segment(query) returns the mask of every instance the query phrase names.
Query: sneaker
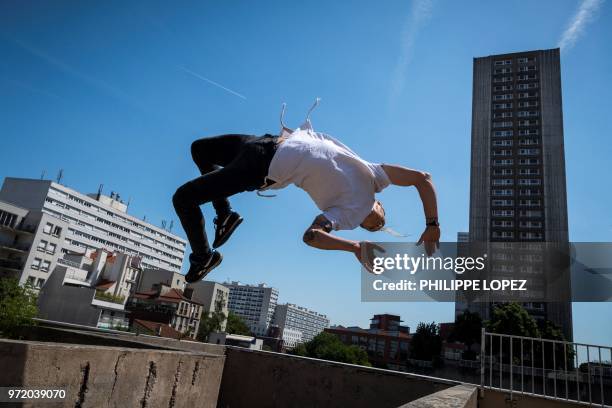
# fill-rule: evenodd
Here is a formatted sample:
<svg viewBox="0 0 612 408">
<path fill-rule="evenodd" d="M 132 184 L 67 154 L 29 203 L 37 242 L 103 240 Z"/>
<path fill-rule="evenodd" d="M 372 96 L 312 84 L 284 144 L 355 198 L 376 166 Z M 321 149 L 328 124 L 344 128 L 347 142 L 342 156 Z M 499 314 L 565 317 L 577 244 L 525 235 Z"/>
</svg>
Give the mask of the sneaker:
<svg viewBox="0 0 612 408">
<path fill-rule="evenodd" d="M 190 268 L 188 272 L 185 276 L 185 280 L 189 283 L 193 283 L 198 281 L 202 279 L 211 271 L 221 263 L 223 257 L 220 252 L 216 251 L 212 251 L 210 255 L 207 259 L 202 260 L 197 256 L 193 254 L 190 255 Z"/>
<path fill-rule="evenodd" d="M 217 248 L 224 244 L 230 237 L 237 227 L 242 223 L 243 219 L 238 213 L 233 211 L 225 216 L 221 217 L 217 217 L 214 219 L 215 227 L 215 238 L 213 244 L 213 248 Z"/>
</svg>

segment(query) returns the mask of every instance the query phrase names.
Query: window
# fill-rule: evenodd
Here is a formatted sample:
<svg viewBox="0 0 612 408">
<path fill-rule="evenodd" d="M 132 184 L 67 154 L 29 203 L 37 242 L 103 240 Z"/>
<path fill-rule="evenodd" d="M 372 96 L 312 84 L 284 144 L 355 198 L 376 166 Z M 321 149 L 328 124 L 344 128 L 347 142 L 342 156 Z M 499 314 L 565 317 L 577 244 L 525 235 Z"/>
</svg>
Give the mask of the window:
<svg viewBox="0 0 612 408">
<path fill-rule="evenodd" d="M 502 118 L 510 118 L 514 115 L 513 114 L 512 112 L 498 112 L 493 114 L 493 118 L 495 119 Z"/>
<path fill-rule="evenodd" d="M 534 107 L 538 106 L 538 102 L 536 101 L 526 101 L 524 102 L 519 102 L 519 106 L 520 108 L 525 107 Z"/>
<path fill-rule="evenodd" d="M 511 94 L 500 94 L 498 95 L 494 95 L 494 100 L 509 100 L 513 99 L 513 95 Z"/>
<path fill-rule="evenodd" d="M 511 73 L 512 71 L 512 69 L 510 68 L 498 68 L 494 70 L 494 74 L 500 74 Z"/>
<path fill-rule="evenodd" d="M 512 85 L 503 85 L 501 86 L 496 86 L 494 87 L 494 91 L 498 92 L 499 91 L 506 91 L 514 89 Z"/>
<path fill-rule="evenodd" d="M 540 206 L 541 204 L 541 200 L 536 200 L 527 199 L 523 200 L 520 200 L 519 203 L 522 206 Z"/>
<path fill-rule="evenodd" d="M 513 141 L 511 140 L 494 140 L 492 143 L 493 146 L 511 146 L 513 145 Z"/>
<path fill-rule="evenodd" d="M 536 58 L 534 57 L 521 57 L 523 58 L 518 58 L 517 61 L 520 64 L 531 62 L 535 62 L 536 60 Z"/>
<path fill-rule="evenodd" d="M 534 89 L 538 88 L 538 83 L 532 82 L 534 83 L 527 83 L 519 84 L 517 85 L 517 89 L 522 90 L 530 89 Z"/>
<path fill-rule="evenodd" d="M 541 191 L 538 189 L 521 189 L 519 193 L 522 196 L 537 196 L 541 194 Z"/>
<path fill-rule="evenodd" d="M 493 210 L 492 213 L 493 216 L 500 217 L 513 217 L 514 215 L 514 210 Z"/>
<path fill-rule="evenodd" d="M 535 120 L 531 119 L 533 120 L 521 120 L 518 122 L 519 126 L 523 127 L 524 126 L 534 126 L 539 124 L 539 120 Z"/>
<path fill-rule="evenodd" d="M 0 211 L 0 225 L 5 226 L 10 228 L 14 228 L 17 219 L 17 215 L 3 211 Z"/>
<path fill-rule="evenodd" d="M 509 228 L 514 226 L 514 222 L 509 220 L 496 220 L 492 221 L 492 226 L 495 227 Z"/>
<path fill-rule="evenodd" d="M 495 131 L 493 135 L 495 136 L 493 137 L 506 137 L 513 136 L 513 131 L 511 130 L 505 130 L 503 131 Z"/>
<path fill-rule="evenodd" d="M 44 240 L 40 240 L 38 244 L 37 249 L 42 252 L 46 251 L 47 241 Z"/>
<path fill-rule="evenodd" d="M 505 121 L 503 122 L 493 122 L 493 126 L 494 128 L 507 127 L 512 127 L 513 123 L 514 122 L 509 121 Z"/>
<path fill-rule="evenodd" d="M 540 164 L 540 163 L 539 159 L 529 158 L 531 159 L 519 159 L 519 165 L 536 165 Z"/>
<path fill-rule="evenodd" d="M 539 169 L 519 169 L 519 174 L 522 175 L 539 175 L 540 173 Z"/>
<path fill-rule="evenodd" d="M 513 185 L 514 180 L 512 179 L 493 179 L 492 182 L 493 185 Z"/>
<path fill-rule="evenodd" d="M 55 226 L 55 229 L 54 227 L 52 235 L 56 236 L 60 236 L 62 231 L 62 228 L 57 226 Z"/>
<path fill-rule="evenodd" d="M 493 231 L 492 233 L 492 237 L 495 238 L 507 238 L 505 239 L 513 238 L 514 236 L 513 232 L 509 231 Z"/>
<path fill-rule="evenodd" d="M 532 149 L 519 149 L 519 155 L 537 155 L 540 153 L 540 149 L 534 148 L 530 148 Z"/>
<path fill-rule="evenodd" d="M 48 243 L 46 251 L 51 254 L 55 254 L 56 248 L 56 244 L 52 243 Z"/>
<path fill-rule="evenodd" d="M 494 83 L 501 83 L 510 82 L 512 81 L 512 77 L 510 76 L 506 77 L 498 77 L 494 78 Z"/>
<path fill-rule="evenodd" d="M 38 270 L 40 266 L 42 260 L 39 258 L 34 258 L 33 263 L 32 261 L 31 268 L 37 270 Z"/>
<path fill-rule="evenodd" d="M 495 66 L 499 66 L 508 65 L 512 64 L 512 60 L 498 60 L 496 61 L 495 62 Z"/>
<path fill-rule="evenodd" d="M 543 238 L 543 234 L 540 232 L 521 232 L 520 234 L 520 238 L 523 239 L 532 240 L 537 239 L 541 239 Z"/>
<path fill-rule="evenodd" d="M 519 72 L 526 72 L 535 71 L 537 70 L 536 66 L 532 65 L 528 66 L 525 66 L 519 67 Z"/>
<path fill-rule="evenodd" d="M 512 154 L 512 150 L 493 150 L 492 155 L 495 156 L 511 156 Z"/>
<path fill-rule="evenodd" d="M 35 280 L 36 278 L 32 276 L 29 276 L 27 279 L 27 284 L 33 287 L 35 286 Z"/>
<path fill-rule="evenodd" d="M 514 204 L 514 200 L 508 199 L 495 199 L 493 200 L 492 201 L 492 206 L 513 206 Z"/>
<path fill-rule="evenodd" d="M 492 195 L 495 196 L 511 196 L 514 194 L 514 190 L 512 189 L 493 189 L 492 191 Z"/>
<path fill-rule="evenodd" d="M 539 179 L 519 179 L 519 185 L 541 185 L 541 180 Z"/>
<path fill-rule="evenodd" d="M 497 103 L 499 104 L 494 104 L 494 109 L 510 109 L 514 106 L 513 105 L 512 103 Z"/>
<path fill-rule="evenodd" d="M 48 272 L 50 267 L 50 261 L 44 260 L 41 265 L 40 270 L 44 272 Z"/>
<path fill-rule="evenodd" d="M 518 97 L 522 99 L 525 98 L 533 98 L 538 96 L 538 93 L 536 92 L 523 92 L 518 94 Z M 519 105 L 520 107 L 520 104 Z"/>
<path fill-rule="evenodd" d="M 53 226 L 51 223 L 46 223 L 46 224 L 43 229 L 43 232 L 46 234 L 50 234 L 52 230 Z"/>
<path fill-rule="evenodd" d="M 45 282 L 45 279 L 41 278 L 38 278 L 36 282 L 36 286 L 35 287 L 40 289 L 41 288 L 42 288 Z"/>
<path fill-rule="evenodd" d="M 520 211 L 520 217 L 534 218 L 538 218 L 542 216 L 542 211 L 538 210 L 524 210 Z"/>
<path fill-rule="evenodd" d="M 536 111 L 519 111 L 517 115 L 519 116 L 517 117 L 535 117 L 539 116 L 538 112 Z"/>
<path fill-rule="evenodd" d="M 492 174 L 495 176 L 505 176 L 514 174 L 512 169 L 493 169 Z"/>
<path fill-rule="evenodd" d="M 513 159 L 495 159 L 492 161 L 494 166 L 501 166 L 512 165 L 513 163 Z"/>
<path fill-rule="evenodd" d="M 528 80 L 533 80 L 537 79 L 537 75 L 535 74 L 525 74 L 523 75 L 518 75 L 517 78 L 519 81 Z"/>
</svg>

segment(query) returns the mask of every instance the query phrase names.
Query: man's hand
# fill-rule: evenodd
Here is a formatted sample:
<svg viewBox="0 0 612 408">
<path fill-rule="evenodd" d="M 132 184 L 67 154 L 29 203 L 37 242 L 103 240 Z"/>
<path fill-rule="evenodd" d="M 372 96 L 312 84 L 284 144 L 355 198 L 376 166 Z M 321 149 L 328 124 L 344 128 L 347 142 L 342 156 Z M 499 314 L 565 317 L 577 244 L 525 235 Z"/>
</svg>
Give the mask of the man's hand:
<svg viewBox="0 0 612 408">
<path fill-rule="evenodd" d="M 373 273 L 373 263 L 376 256 L 374 252 L 376 250 L 383 253 L 386 252 L 385 249 L 378 245 L 367 241 L 362 241 L 355 244 L 353 251 L 358 260 L 368 272 Z"/>
<path fill-rule="evenodd" d="M 425 250 L 428 256 L 431 256 L 439 246 L 440 232 L 440 228 L 436 226 L 427 226 L 416 245 L 424 244 Z"/>
</svg>

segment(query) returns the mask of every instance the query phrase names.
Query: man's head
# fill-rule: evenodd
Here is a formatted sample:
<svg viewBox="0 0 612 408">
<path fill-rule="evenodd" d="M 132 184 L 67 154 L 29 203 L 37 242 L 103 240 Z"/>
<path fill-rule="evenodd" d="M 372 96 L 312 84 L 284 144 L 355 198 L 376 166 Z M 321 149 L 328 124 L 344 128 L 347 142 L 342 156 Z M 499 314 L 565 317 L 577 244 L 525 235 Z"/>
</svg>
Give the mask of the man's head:
<svg viewBox="0 0 612 408">
<path fill-rule="evenodd" d="M 384 227 L 385 223 L 385 211 L 380 201 L 376 200 L 371 211 L 368 215 L 360 225 L 363 228 L 369 231 L 374 232 L 379 230 Z"/>
</svg>

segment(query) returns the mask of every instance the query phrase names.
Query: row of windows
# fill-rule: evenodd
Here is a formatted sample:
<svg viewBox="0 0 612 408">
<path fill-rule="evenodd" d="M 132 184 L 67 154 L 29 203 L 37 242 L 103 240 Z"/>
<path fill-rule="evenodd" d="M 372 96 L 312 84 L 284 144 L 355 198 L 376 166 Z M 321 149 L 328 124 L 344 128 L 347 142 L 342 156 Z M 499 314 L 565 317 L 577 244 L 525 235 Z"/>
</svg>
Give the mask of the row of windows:
<svg viewBox="0 0 612 408">
<path fill-rule="evenodd" d="M 495 176 L 506 176 L 513 175 L 513 169 L 493 169 L 492 171 L 492 175 Z M 526 168 L 520 168 L 522 169 L 518 169 L 518 174 L 521 175 L 539 175 L 541 170 L 537 169 L 530 168 L 524 169 Z"/>
<path fill-rule="evenodd" d="M 519 217 L 526 218 L 539 218 L 543 216 L 543 212 L 540 210 L 520 210 L 519 213 Z M 511 209 L 497 209 L 492 211 L 492 216 L 497 217 L 514 217 L 515 211 Z"/>
<path fill-rule="evenodd" d="M 529 83 L 520 83 L 516 85 L 516 89 L 518 90 L 522 90 L 537 89 L 540 85 L 536 82 L 531 82 Z M 514 89 L 514 85 L 498 85 L 493 87 L 493 91 L 496 92 L 510 91 Z"/>
<path fill-rule="evenodd" d="M 62 230 L 62 228 L 51 223 L 47 222 L 45 226 L 43 228 L 43 233 L 47 234 L 48 235 L 52 235 L 56 237 L 60 237 Z"/>
<path fill-rule="evenodd" d="M 514 185 L 514 179 L 493 179 L 492 181 L 492 185 L 497 186 L 507 186 Z M 539 179 L 519 179 L 519 185 L 541 185 L 541 180 Z"/>
<path fill-rule="evenodd" d="M 492 165 L 495 166 L 507 166 L 514 165 L 514 159 L 493 159 L 492 161 Z M 540 164 L 540 160 L 538 159 L 519 159 L 518 162 L 519 165 L 538 165 Z"/>
<path fill-rule="evenodd" d="M 27 283 L 34 288 L 39 289 L 43 287 L 46 280 L 42 278 L 37 278 L 33 276 L 29 276 L 27 280 Z"/>
<path fill-rule="evenodd" d="M 537 117 L 539 116 L 539 112 L 535 111 L 520 111 L 518 112 L 517 113 L 517 117 Z M 513 116 L 513 112 L 497 112 L 493 113 L 493 119 L 508 118 L 512 118 Z"/>
<path fill-rule="evenodd" d="M 543 224 L 541 221 L 519 221 L 519 228 L 542 228 Z M 492 227 L 496 227 L 509 228 L 514 227 L 514 221 L 510 220 L 492 220 Z"/>
<path fill-rule="evenodd" d="M 492 133 L 493 137 L 511 137 L 515 134 L 513 130 L 499 130 Z M 537 129 L 521 129 L 517 132 L 519 136 L 528 136 L 539 135 L 539 130 Z"/>
<path fill-rule="evenodd" d="M 31 265 L 31 269 L 43 271 L 41 272 L 48 272 L 50 268 L 51 264 L 51 262 L 47 260 L 44 260 L 40 258 L 34 258 Z"/>
<path fill-rule="evenodd" d="M 521 240 L 522 239 L 533 240 L 539 239 L 543 239 L 543 233 L 539 232 L 520 232 L 519 236 Z M 499 238 L 510 239 L 514 238 L 514 232 L 510 231 L 492 231 L 492 238 Z"/>
<path fill-rule="evenodd" d="M 537 155 L 540 153 L 540 149 L 536 148 L 522 148 L 518 149 L 518 154 L 521 155 Z M 502 150 L 493 149 L 492 154 L 494 156 L 511 156 L 513 153 L 513 151 L 508 149 Z"/>
<path fill-rule="evenodd" d="M 492 202 L 492 206 L 514 206 L 514 200 L 510 199 L 493 199 Z M 519 205 L 521 206 L 534 207 L 541 206 L 541 200 L 534 200 L 529 199 L 525 200 L 519 200 Z"/>
<path fill-rule="evenodd" d="M 492 191 L 492 195 L 495 196 L 513 196 L 515 192 L 514 189 L 493 189 Z M 519 195 L 526 196 L 541 195 L 541 191 L 538 189 L 522 189 L 520 190 L 519 191 Z"/>
<path fill-rule="evenodd" d="M 520 139 L 519 141 L 519 145 L 527 146 L 534 145 L 539 145 L 539 140 L 537 139 Z M 511 140 L 493 140 L 492 143 L 493 146 L 513 146 L 513 140 L 509 139 Z"/>
<path fill-rule="evenodd" d="M 516 76 L 516 80 L 521 81 L 536 80 L 537 78 L 537 74 L 533 73 L 535 74 L 528 74 L 518 75 Z M 504 76 L 502 77 L 495 77 L 493 80 L 494 83 L 506 83 L 514 81 L 512 76 Z"/>
<path fill-rule="evenodd" d="M 38 244 L 37 249 L 39 252 L 45 252 L 52 255 L 55 254 L 55 253 L 57 246 L 55 243 L 49 242 L 45 240 L 40 240 Z"/>
<path fill-rule="evenodd" d="M 528 63 L 532 63 L 536 61 L 536 57 L 522 57 L 516 59 L 517 63 L 521 64 Z M 496 60 L 494 63 L 495 66 L 499 66 L 510 65 L 512 64 L 512 59 L 506 59 L 502 60 Z"/>
<path fill-rule="evenodd" d="M 521 92 L 517 94 L 518 99 L 531 98 L 538 97 L 538 92 Z M 514 99 L 514 94 L 509 93 L 511 94 L 500 94 L 494 95 L 493 100 L 510 100 Z"/>
<path fill-rule="evenodd" d="M 493 106 L 494 109 L 513 109 L 513 105 L 512 101 L 507 103 L 494 103 Z M 518 103 L 518 107 L 520 108 L 529 107 L 537 107 L 538 105 L 538 101 L 523 101 Z"/>
<path fill-rule="evenodd" d="M 159 237 L 172 242 L 182 248 L 185 248 L 185 244 L 182 242 L 168 235 L 163 234 L 146 226 L 115 213 L 94 205 L 75 196 L 66 194 L 58 190 L 52 188 L 49 190 L 52 195 L 58 196 L 73 201 L 86 207 L 92 208 L 99 213 L 118 220 L 136 228 L 144 231 L 154 236 Z M 100 218 L 93 214 L 89 213 L 70 206 L 61 202 L 57 202 L 67 208 L 73 208 L 74 211 L 82 213 L 90 218 L 95 219 Z M 55 201 L 47 197 L 46 202 Z M 162 242 L 157 242 L 161 245 L 165 244 Z M 120 227 L 116 224 L 113 224 L 113 226 Z M 169 247 L 176 250 L 174 247 Z"/>
<path fill-rule="evenodd" d="M 537 71 L 537 67 L 534 65 L 531 65 L 527 66 L 523 66 L 518 68 L 517 72 L 528 72 Z M 511 73 L 513 72 L 512 68 L 508 67 L 504 67 L 506 68 L 498 68 L 494 69 L 494 74 L 504 74 Z"/>
</svg>

